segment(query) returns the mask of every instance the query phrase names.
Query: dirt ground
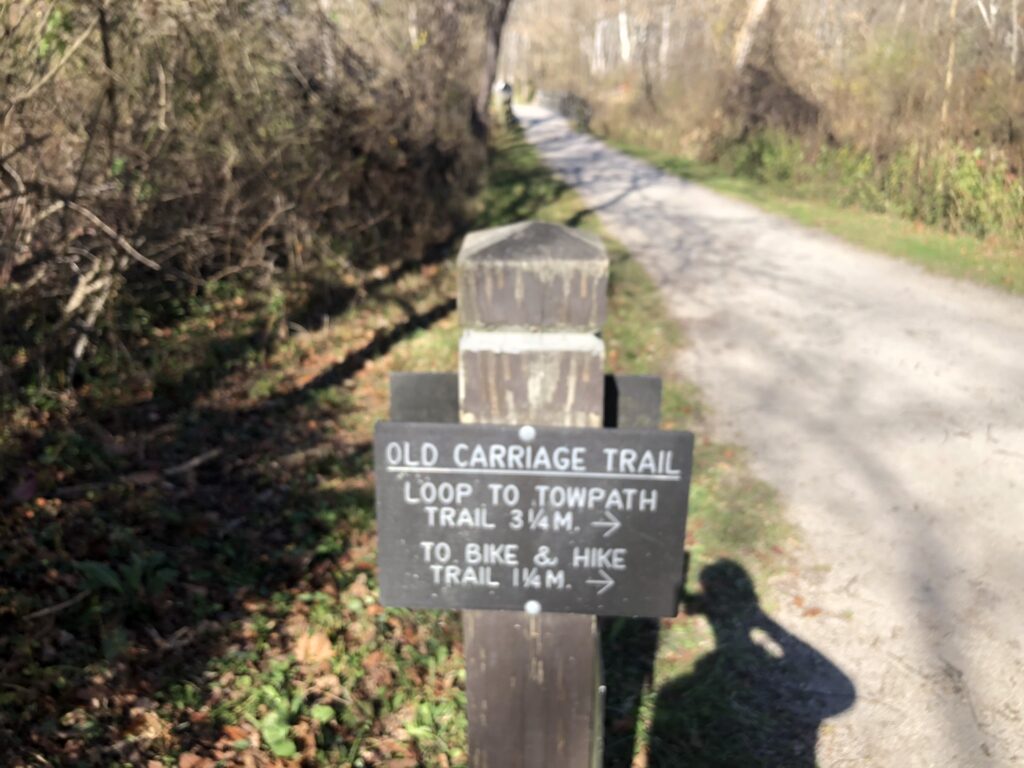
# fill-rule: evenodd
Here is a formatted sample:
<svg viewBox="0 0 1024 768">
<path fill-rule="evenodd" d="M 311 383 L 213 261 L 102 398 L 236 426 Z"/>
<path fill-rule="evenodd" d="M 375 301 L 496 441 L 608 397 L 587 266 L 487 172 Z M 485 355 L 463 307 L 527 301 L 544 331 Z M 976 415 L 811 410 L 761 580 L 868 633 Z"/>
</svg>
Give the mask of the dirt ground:
<svg viewBox="0 0 1024 768">
<path fill-rule="evenodd" d="M 821 765 L 982 766 L 1024 764 L 1024 300 L 931 275 L 912 266 L 853 247 L 660 172 L 569 129 L 565 121 L 538 107 L 517 110 L 528 137 L 551 167 L 574 187 L 659 283 L 691 342 L 678 361 L 682 371 L 702 388 L 712 409 L 714 435 L 746 446 L 756 472 L 779 489 L 802 543 L 765 597 L 778 623 L 854 683 L 853 703 L 823 722 L 817 737 L 817 760 Z"/>
</svg>

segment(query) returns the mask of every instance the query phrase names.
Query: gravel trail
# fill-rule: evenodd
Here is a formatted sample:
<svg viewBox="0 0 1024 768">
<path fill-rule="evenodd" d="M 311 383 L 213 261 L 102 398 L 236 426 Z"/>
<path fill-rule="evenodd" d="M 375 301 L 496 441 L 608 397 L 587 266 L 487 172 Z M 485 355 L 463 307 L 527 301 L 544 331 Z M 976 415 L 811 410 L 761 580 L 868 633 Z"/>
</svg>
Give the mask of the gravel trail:
<svg viewBox="0 0 1024 768">
<path fill-rule="evenodd" d="M 680 370 L 701 387 L 712 410 L 711 425 L 716 437 L 746 446 L 756 472 L 781 491 L 789 518 L 803 533 L 792 571 L 772 583 L 768 604 L 778 622 L 841 669 L 857 687 L 854 704 L 820 728 L 817 753 L 821 765 L 928 766 L 1024 766 L 1024 300 L 930 274 L 905 263 L 865 251 L 673 177 L 570 130 L 564 120 L 539 107 L 518 108 L 527 136 L 550 166 L 574 187 L 657 281 L 692 342 L 679 358 Z"/>
</svg>

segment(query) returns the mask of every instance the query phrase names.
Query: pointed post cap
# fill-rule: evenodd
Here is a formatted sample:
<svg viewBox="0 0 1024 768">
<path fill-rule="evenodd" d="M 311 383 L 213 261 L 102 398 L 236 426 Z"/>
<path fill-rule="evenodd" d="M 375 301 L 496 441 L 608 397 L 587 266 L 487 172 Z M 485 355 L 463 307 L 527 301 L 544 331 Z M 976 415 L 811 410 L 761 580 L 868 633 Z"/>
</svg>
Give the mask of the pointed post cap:
<svg viewBox="0 0 1024 768">
<path fill-rule="evenodd" d="M 597 237 L 562 225 L 533 221 L 471 232 L 464 240 L 458 255 L 458 302 L 461 327 L 465 329 L 502 329 L 599 331 L 605 321 L 609 260 L 605 248 Z"/>
</svg>

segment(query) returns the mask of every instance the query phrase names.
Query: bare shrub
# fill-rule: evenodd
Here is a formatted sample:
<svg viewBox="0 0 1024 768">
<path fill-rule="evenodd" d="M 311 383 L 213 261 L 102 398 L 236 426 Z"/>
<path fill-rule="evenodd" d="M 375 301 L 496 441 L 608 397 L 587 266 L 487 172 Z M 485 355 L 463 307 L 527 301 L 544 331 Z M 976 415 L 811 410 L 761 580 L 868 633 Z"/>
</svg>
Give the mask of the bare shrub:
<svg viewBox="0 0 1024 768">
<path fill-rule="evenodd" d="M 153 288 L 197 294 L 213 281 L 239 279 L 265 286 L 279 274 L 313 269 L 360 270 L 407 257 L 450 235 L 468 189 L 476 182 L 482 148 L 468 135 L 472 103 L 472 15 L 453 3 L 422 1 L 411 5 L 307 0 L 111 0 L 92 2 L 23 0 L 0 5 L 0 67 L 7 75 L 0 96 L 0 291 L 4 314 L 0 377 L 8 383 L 44 380 L 62 385 L 93 343 L 128 331 L 117 315 L 126 295 L 145 302 Z"/>
</svg>

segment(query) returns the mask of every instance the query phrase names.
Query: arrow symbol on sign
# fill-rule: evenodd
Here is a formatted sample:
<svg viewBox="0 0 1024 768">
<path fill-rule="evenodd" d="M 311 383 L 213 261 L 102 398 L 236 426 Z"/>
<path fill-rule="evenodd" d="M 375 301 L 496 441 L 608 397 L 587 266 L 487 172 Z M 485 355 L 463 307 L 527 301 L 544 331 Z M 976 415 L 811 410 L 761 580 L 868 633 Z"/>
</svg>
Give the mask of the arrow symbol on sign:
<svg viewBox="0 0 1024 768">
<path fill-rule="evenodd" d="M 605 527 L 608 529 L 603 533 L 603 538 L 607 538 L 616 532 L 622 525 L 616 516 L 606 509 L 604 513 L 606 519 L 592 522 L 591 525 L 595 527 Z"/>
<path fill-rule="evenodd" d="M 603 580 L 589 579 L 586 582 L 587 584 L 600 585 L 600 590 L 599 588 L 596 595 L 600 595 L 612 588 L 615 584 L 614 580 L 609 575 L 604 569 L 600 569 L 599 572 Z"/>
</svg>

